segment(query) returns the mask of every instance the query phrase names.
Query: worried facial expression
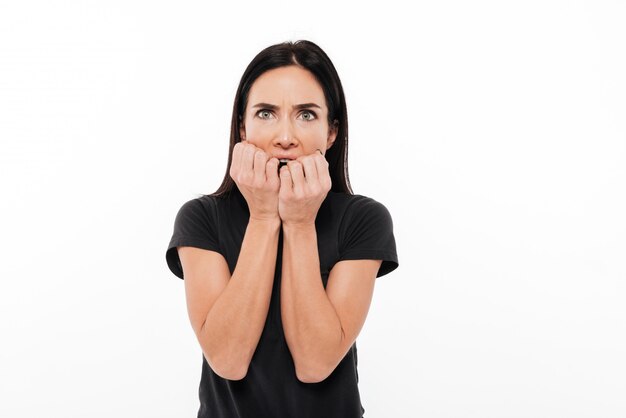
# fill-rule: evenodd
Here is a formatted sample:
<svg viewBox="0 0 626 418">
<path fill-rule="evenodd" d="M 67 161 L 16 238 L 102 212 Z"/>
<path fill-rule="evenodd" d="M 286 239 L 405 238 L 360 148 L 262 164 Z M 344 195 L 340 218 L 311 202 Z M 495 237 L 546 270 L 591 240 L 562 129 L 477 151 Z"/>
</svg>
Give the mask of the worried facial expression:
<svg viewBox="0 0 626 418">
<path fill-rule="evenodd" d="M 311 72 L 298 66 L 292 65 L 267 71 L 257 78 L 250 89 L 247 104 L 240 126 L 240 138 L 267 152 L 268 158 L 275 157 L 281 159 L 295 159 L 301 156 L 315 153 L 318 148 L 323 154 L 332 146 L 337 134 L 337 127 L 328 125 L 328 111 L 323 90 Z"/>
</svg>

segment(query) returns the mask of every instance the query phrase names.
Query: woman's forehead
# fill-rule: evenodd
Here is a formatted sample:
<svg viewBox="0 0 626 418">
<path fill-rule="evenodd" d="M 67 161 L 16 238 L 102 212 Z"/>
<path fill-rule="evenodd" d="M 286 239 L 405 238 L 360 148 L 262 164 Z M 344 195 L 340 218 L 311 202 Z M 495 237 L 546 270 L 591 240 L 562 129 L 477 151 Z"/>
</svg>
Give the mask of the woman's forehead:
<svg viewBox="0 0 626 418">
<path fill-rule="evenodd" d="M 267 71 L 257 78 L 251 87 L 248 101 L 251 106 L 258 102 L 265 102 L 280 106 L 285 102 L 289 102 L 293 104 L 308 103 L 316 103 L 323 107 L 324 103 L 324 92 L 312 73 L 306 70 L 296 66 L 289 66 L 274 69 Z"/>
</svg>

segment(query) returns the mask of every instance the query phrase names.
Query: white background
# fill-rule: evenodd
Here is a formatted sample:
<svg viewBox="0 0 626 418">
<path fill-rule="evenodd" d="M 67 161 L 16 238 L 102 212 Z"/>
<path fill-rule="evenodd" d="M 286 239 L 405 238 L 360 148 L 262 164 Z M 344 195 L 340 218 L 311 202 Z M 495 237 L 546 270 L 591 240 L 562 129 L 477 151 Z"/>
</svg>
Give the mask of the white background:
<svg viewBox="0 0 626 418">
<path fill-rule="evenodd" d="M 0 417 L 195 417 L 202 355 L 187 317 L 183 283 L 168 270 L 164 257 L 177 210 L 187 200 L 216 190 L 225 174 L 230 118 L 235 91 L 244 68 L 262 48 L 286 40 L 309 39 L 326 50 L 340 74 L 347 98 L 350 124 L 350 175 L 354 191 L 382 202 L 392 214 L 401 267 L 378 281 L 367 321 L 358 339 L 360 388 L 366 417 L 626 417 L 626 72 L 626 4 L 620 1 L 420 2 L 411 5 L 386 0 L 383 7 L 363 3 L 262 1 L 216 5 L 207 1 L 12 1 L 0 4 L 0 184 L 1 188 Z"/>
</svg>

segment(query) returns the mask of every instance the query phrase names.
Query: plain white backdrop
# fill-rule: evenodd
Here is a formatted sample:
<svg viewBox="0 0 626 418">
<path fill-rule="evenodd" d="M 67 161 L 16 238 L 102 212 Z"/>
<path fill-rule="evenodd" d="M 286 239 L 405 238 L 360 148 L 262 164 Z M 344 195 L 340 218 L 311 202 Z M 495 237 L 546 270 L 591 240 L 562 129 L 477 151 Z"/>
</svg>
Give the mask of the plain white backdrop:
<svg viewBox="0 0 626 418">
<path fill-rule="evenodd" d="M 183 283 L 168 270 L 164 257 L 177 210 L 187 200 L 216 190 L 225 174 L 231 109 L 238 81 L 250 60 L 264 47 L 287 40 L 309 39 L 321 46 L 335 63 L 347 96 L 350 134 L 349 167 L 353 190 L 382 202 L 393 216 L 400 268 L 378 280 L 368 318 L 357 341 L 361 395 L 366 417 L 482 418 L 523 417 L 626 417 L 626 65 L 626 5 L 620 1 L 461 1 L 368 3 L 259 1 L 225 3 L 123 0 L 119 1 L 8 1 L 0 3 L 0 231 L 0 338 L 0 417 L 194 417 L 197 411 L 201 353 L 187 317 Z"/>
</svg>

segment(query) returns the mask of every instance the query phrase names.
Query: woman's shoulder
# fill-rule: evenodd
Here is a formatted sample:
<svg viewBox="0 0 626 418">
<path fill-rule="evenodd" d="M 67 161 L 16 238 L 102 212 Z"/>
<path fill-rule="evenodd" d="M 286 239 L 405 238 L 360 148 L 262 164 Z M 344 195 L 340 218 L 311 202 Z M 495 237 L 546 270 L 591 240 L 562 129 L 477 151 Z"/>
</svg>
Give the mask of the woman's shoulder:
<svg viewBox="0 0 626 418">
<path fill-rule="evenodd" d="M 330 204 L 341 205 L 345 207 L 345 209 L 356 210 L 372 208 L 385 208 L 384 204 L 372 197 L 360 194 L 351 194 L 332 191 L 328 193 Z"/>
<path fill-rule="evenodd" d="M 197 210 L 202 208 L 206 208 L 214 206 L 216 198 L 210 195 L 201 194 L 187 200 L 182 204 L 181 208 L 187 208 L 187 210 Z"/>
<path fill-rule="evenodd" d="M 220 199 L 211 195 L 199 194 L 195 197 L 189 198 L 181 204 L 178 211 L 177 218 L 184 219 L 189 219 L 191 218 L 201 220 L 199 219 L 205 220 L 211 218 L 213 218 L 216 211 L 220 204 Z"/>
<path fill-rule="evenodd" d="M 206 207 L 213 207 L 220 206 L 226 204 L 233 199 L 237 198 L 236 193 L 232 191 L 224 193 L 218 195 L 214 193 L 212 194 L 198 194 L 197 197 L 190 199 L 189 202 L 198 202 L 195 204 L 200 204 Z"/>
</svg>

